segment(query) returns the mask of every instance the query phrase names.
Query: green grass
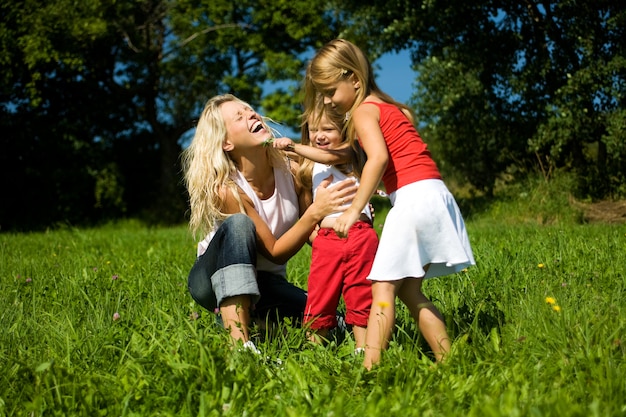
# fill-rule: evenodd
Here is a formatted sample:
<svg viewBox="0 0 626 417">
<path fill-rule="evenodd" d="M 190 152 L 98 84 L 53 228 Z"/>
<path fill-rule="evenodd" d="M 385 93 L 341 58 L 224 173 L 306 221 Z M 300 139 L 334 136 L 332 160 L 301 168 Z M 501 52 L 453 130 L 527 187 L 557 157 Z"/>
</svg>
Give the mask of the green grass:
<svg viewBox="0 0 626 417">
<path fill-rule="evenodd" d="M 493 205 L 487 214 L 472 216 L 467 225 L 478 265 L 460 274 L 427 281 L 424 290 L 443 311 L 453 340 L 453 353 L 446 364 L 433 367 L 428 350 L 404 307 L 399 307 L 396 333 L 380 367 L 366 373 L 354 353 L 351 339 L 324 347 L 307 345 L 303 331 L 286 324 L 281 335 L 258 343 L 263 357 L 228 349 L 228 336 L 215 322 L 214 316 L 194 304 L 186 288 L 186 275 L 195 257 L 195 245 L 185 227 L 150 229 L 133 222 L 94 229 L 65 229 L 45 233 L 0 234 L 0 416 L 72 415 L 89 416 L 402 416 L 626 416 L 626 225 L 577 225 L 575 213 L 565 213 L 551 222 L 533 212 L 528 221 L 516 221 L 527 207 L 538 211 L 539 201 L 525 206 L 516 199 Z M 310 251 L 306 247 L 289 264 L 290 279 L 305 286 Z M 378 221 L 385 217 L 385 208 L 377 207 Z"/>
</svg>

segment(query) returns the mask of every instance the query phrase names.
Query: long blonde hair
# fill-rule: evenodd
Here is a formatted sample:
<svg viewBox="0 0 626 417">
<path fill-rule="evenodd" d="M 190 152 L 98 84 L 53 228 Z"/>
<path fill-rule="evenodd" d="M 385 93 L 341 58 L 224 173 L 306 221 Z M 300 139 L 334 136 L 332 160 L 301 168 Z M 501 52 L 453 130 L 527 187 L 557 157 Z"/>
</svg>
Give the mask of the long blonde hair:
<svg viewBox="0 0 626 417">
<path fill-rule="evenodd" d="M 356 132 L 351 115 L 356 108 L 370 95 L 375 95 L 383 101 L 394 105 L 401 109 L 413 124 L 414 118 L 412 110 L 406 105 L 398 102 L 380 89 L 376 83 L 370 62 L 360 48 L 345 39 L 336 39 L 329 42 L 318 51 L 307 67 L 305 82 L 305 107 L 314 106 L 317 99 L 317 95 L 331 88 L 339 82 L 354 76 L 361 86 L 356 92 L 356 99 L 347 114 L 347 119 L 344 127 L 348 139 L 354 148 L 357 141 Z"/>
<path fill-rule="evenodd" d="M 239 203 L 241 213 L 245 212 L 244 206 L 233 178 L 237 171 L 237 166 L 222 146 L 227 138 L 227 131 L 220 107 L 225 103 L 233 101 L 249 107 L 249 104 L 230 94 L 216 96 L 208 100 L 198 121 L 194 136 L 189 147 L 183 150 L 181 157 L 185 183 L 188 191 L 191 214 L 190 215 L 189 226 L 194 236 L 199 232 L 205 234 L 214 229 L 218 222 L 223 220 L 230 215 L 223 212 L 226 193 L 231 191 Z M 284 153 L 270 146 L 263 149 L 273 167 L 283 167 Z"/>
</svg>

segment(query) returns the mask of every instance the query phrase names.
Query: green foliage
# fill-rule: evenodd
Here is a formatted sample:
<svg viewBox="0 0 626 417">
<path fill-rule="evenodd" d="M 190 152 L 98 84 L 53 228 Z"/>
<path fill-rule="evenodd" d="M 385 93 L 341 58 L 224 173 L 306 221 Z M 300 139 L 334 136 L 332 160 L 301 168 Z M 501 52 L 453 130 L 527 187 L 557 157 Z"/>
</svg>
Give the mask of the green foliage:
<svg viewBox="0 0 626 417">
<path fill-rule="evenodd" d="M 505 119 L 497 110 L 503 102 L 487 90 L 479 78 L 483 68 L 480 64 L 471 65 L 453 58 L 454 52 L 450 51 L 451 56 L 444 59 L 433 57 L 418 67 L 420 78 L 415 97 L 419 97 L 416 114 L 421 127 L 420 131 L 430 148 L 441 170 L 447 175 L 468 181 L 479 190 L 491 195 L 496 180 L 509 165 L 512 159 L 519 159 L 523 155 L 524 141 L 518 135 L 523 131 L 513 129 L 512 122 Z"/>
<path fill-rule="evenodd" d="M 188 54 L 197 58 L 219 56 L 226 66 L 221 73 L 213 73 L 212 77 L 219 82 L 217 90 L 208 95 L 223 92 L 231 92 L 254 104 L 259 104 L 262 94 L 262 84 L 267 81 L 295 80 L 302 76 L 303 62 L 301 56 L 309 48 L 321 45 L 320 38 L 330 36 L 322 2 L 288 1 L 284 0 L 268 2 L 248 1 L 234 3 L 225 1 L 193 1 L 177 2 L 172 10 L 171 19 L 177 39 L 185 40 L 178 43 L 180 48 L 184 48 L 183 54 Z M 188 16 L 192 16 L 191 25 Z"/>
<path fill-rule="evenodd" d="M 577 174 L 572 190 L 580 198 L 620 197 L 626 193 L 624 114 L 626 6 L 621 2 L 564 0 L 556 2 L 435 1 L 381 0 L 355 1 L 265 0 L 101 1 L 35 0 L 27 2 L 5 2 L 0 5 L 0 60 L 3 70 L 0 76 L 0 176 L 4 180 L 0 224 L 3 230 L 41 229 L 55 223 L 94 224 L 115 214 L 137 216 L 146 214 L 164 224 L 183 221 L 187 197 L 181 188 L 179 156 L 208 97 L 232 91 L 290 130 L 299 130 L 302 98 L 300 88 L 306 61 L 317 48 L 334 37 L 345 37 L 358 43 L 373 61 L 385 52 L 409 49 L 419 76 L 415 81 L 413 103 L 421 131 L 446 177 L 472 186 L 478 194 L 491 195 L 501 180 L 518 180 L 540 171 L 547 179 L 562 168 Z M 268 82 L 281 87 L 268 93 Z"/>
<path fill-rule="evenodd" d="M 283 135 L 287 135 L 287 129 L 299 132 L 298 128 L 302 122 L 301 118 L 302 112 L 303 92 L 294 86 L 288 86 L 287 90 L 280 88 L 264 96 L 261 104 L 264 114 L 273 120 L 280 121 L 280 126 L 278 129 Z"/>
<path fill-rule="evenodd" d="M 578 184 L 575 190 L 578 196 L 598 198 L 623 195 L 625 137 L 616 126 L 622 126 L 626 81 L 624 63 L 626 8 L 625 4 L 607 1 L 503 2 L 489 0 L 436 2 L 428 0 L 413 2 L 402 0 L 388 2 L 372 1 L 344 2 L 346 8 L 353 11 L 355 27 L 349 31 L 370 47 L 386 50 L 410 49 L 418 76 L 413 101 L 423 133 L 446 174 L 470 183 L 479 190 L 490 194 L 503 174 L 522 178 L 530 171 L 539 171 L 548 176 L 557 169 L 565 168 L 577 174 Z"/>
<path fill-rule="evenodd" d="M 117 217 L 126 210 L 125 204 L 123 200 L 123 187 L 120 183 L 120 175 L 116 166 L 112 164 L 110 166 L 106 167 L 101 171 L 92 173 L 96 178 L 95 195 L 95 207 L 106 210 L 110 210 L 113 212 L 108 216 L 113 218 Z"/>
<path fill-rule="evenodd" d="M 78 4 L 65 0 L 45 2 L 8 3 L 2 6 L 3 12 L 9 19 L 3 21 L 2 28 L 4 56 L 7 72 L 3 71 L 5 79 L 15 82 L 21 69 L 15 64 L 22 61 L 30 72 L 30 79 L 24 80 L 24 92 L 34 106 L 43 104 L 47 97 L 42 96 L 41 82 L 48 77 L 55 66 L 66 67 L 77 70 L 92 64 L 87 62 L 88 58 L 83 47 L 106 35 L 108 25 L 104 17 L 106 6 L 99 1 L 85 1 Z"/>
<path fill-rule="evenodd" d="M 228 336 L 216 323 L 213 314 L 201 310 L 188 294 L 185 277 L 195 258 L 195 244 L 184 227 L 153 229 L 132 221 L 93 229 L 68 228 L 44 233 L 0 234 L 0 314 L 4 330 L 0 336 L 0 415 L 23 416 L 58 415 L 154 415 L 357 416 L 382 414 L 392 416 L 499 416 L 503 415 L 590 416 L 621 415 L 625 412 L 626 332 L 624 253 L 626 225 L 581 225 L 561 217 L 558 222 L 535 222 L 535 213 L 527 213 L 530 221 L 517 218 L 526 210 L 517 211 L 510 222 L 503 221 L 517 203 L 523 207 L 540 206 L 548 211 L 562 203 L 561 196 L 542 196 L 540 192 L 517 200 L 512 195 L 495 222 L 492 216 L 475 217 L 467 223 L 477 264 L 462 273 L 425 282 L 425 291 L 444 314 L 453 342 L 453 352 L 446 363 L 436 366 L 406 308 L 398 304 L 395 336 L 379 367 L 365 373 L 350 337 L 323 347 L 306 344 L 305 332 L 286 323 L 272 336 L 256 334 L 262 356 L 230 348 Z M 289 264 L 288 272 L 292 281 L 305 286 L 311 250 L 304 248 Z M 378 221 L 385 217 L 385 205 L 379 203 Z"/>
<path fill-rule="evenodd" d="M 551 170 L 557 167 L 566 166 L 578 174 L 578 185 L 575 189 L 578 196 L 583 198 L 624 195 L 623 183 L 626 178 L 626 173 L 623 168 L 626 160 L 626 137 L 623 132 L 626 122 L 624 110 L 620 108 L 616 98 L 623 94 L 623 88 L 617 81 L 626 71 L 626 60 L 621 56 L 612 59 L 608 62 L 598 61 L 574 74 L 568 74 L 568 83 L 558 90 L 548 120 L 538 128 L 537 134 L 529 143 L 532 149 L 541 158 L 545 160 L 545 169 Z"/>
<path fill-rule="evenodd" d="M 571 204 L 572 198 L 571 191 L 575 186 L 576 178 L 572 173 L 557 172 L 548 180 L 539 174 L 529 177 L 524 180 L 498 188 L 494 196 L 485 207 L 479 207 L 471 212 L 471 218 L 477 222 L 484 218 L 488 222 L 495 222 L 509 224 L 550 225 L 575 224 L 581 224 L 585 222 L 584 213 L 578 208 Z M 470 198 L 467 204 L 473 203 Z M 460 205 L 465 204 L 462 199 Z"/>
<path fill-rule="evenodd" d="M 302 54 L 333 36 L 325 3 L 304 1 L 241 2 L 211 1 L 130 1 L 112 2 L 86 1 L 77 6 L 64 0 L 51 2 L 8 3 L 1 6 L 0 43 L 3 68 L 0 102 L 0 125 L 5 133 L 2 140 L 1 177 L 20 177 L 19 183 L 7 186 L 6 204 L 0 212 L 2 228 L 31 229 L 45 227 L 57 221 L 84 224 L 108 218 L 101 209 L 104 183 L 111 187 L 112 182 L 91 177 L 84 172 L 107 172 L 111 166 L 117 166 L 118 184 L 123 184 L 125 213 L 137 216 L 149 211 L 163 223 L 176 223 L 182 220 L 185 209 L 185 193 L 181 188 L 179 158 L 182 142 L 194 125 L 206 100 L 217 93 L 232 92 L 256 106 L 265 106 L 269 116 L 295 127 L 299 124 L 297 98 L 293 91 L 277 91 L 264 102 L 263 95 L 266 81 L 298 81 L 304 68 Z M 71 156 L 64 150 L 67 141 L 75 145 Z M 44 216 L 38 216 L 36 211 L 43 205 L 49 208 Z M 59 171 L 84 181 L 67 181 Z M 110 203 L 120 209 L 122 205 L 112 194 Z M 74 157 L 74 164 L 62 164 L 65 158 Z"/>
</svg>

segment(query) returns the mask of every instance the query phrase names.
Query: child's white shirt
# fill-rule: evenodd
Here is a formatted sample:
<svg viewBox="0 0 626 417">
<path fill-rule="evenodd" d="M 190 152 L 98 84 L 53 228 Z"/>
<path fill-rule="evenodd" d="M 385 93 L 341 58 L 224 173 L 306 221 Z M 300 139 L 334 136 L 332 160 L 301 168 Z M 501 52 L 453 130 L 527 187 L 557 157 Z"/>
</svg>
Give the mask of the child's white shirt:
<svg viewBox="0 0 626 417">
<path fill-rule="evenodd" d="M 358 179 L 353 176 L 348 176 L 335 167 L 319 163 L 315 163 L 312 172 L 313 199 L 315 200 L 317 188 L 321 183 L 324 180 L 331 175 L 333 176 L 333 180 L 329 186 L 329 188 L 346 179 L 352 178 L 356 181 L 357 185 L 359 184 Z M 361 212 L 367 215 L 370 220 L 372 220 L 369 204 Z M 340 216 L 343 212 L 336 212 L 325 217 L 329 218 L 335 218 Z"/>
</svg>

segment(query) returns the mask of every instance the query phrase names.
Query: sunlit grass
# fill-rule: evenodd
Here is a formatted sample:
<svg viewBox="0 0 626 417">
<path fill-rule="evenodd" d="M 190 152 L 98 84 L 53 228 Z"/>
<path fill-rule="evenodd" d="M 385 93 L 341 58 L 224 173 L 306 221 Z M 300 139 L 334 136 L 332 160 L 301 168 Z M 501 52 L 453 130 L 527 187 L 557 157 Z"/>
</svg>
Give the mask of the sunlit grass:
<svg viewBox="0 0 626 417">
<path fill-rule="evenodd" d="M 626 310 L 626 226 L 602 225 L 510 223 L 477 218 L 467 223 L 478 265 L 456 275 L 427 281 L 424 289 L 446 317 L 454 348 L 447 362 L 433 367 L 430 354 L 408 312 L 399 304 L 396 333 L 380 367 L 365 373 L 350 338 L 324 347 L 307 344 L 304 330 L 285 325 L 274 337 L 258 341 L 262 356 L 229 349 L 228 338 L 211 313 L 202 310 L 190 299 L 185 278 L 195 256 L 195 245 L 185 227 L 152 230 L 133 223 L 86 230 L 68 229 L 44 233 L 0 235 L 0 370 L 0 415 L 15 416 L 61 415 L 110 415 L 387 416 L 579 416 L 614 416 L 626 414 Z M 305 286 L 310 252 L 306 247 L 289 264 L 290 278 Z"/>
</svg>

